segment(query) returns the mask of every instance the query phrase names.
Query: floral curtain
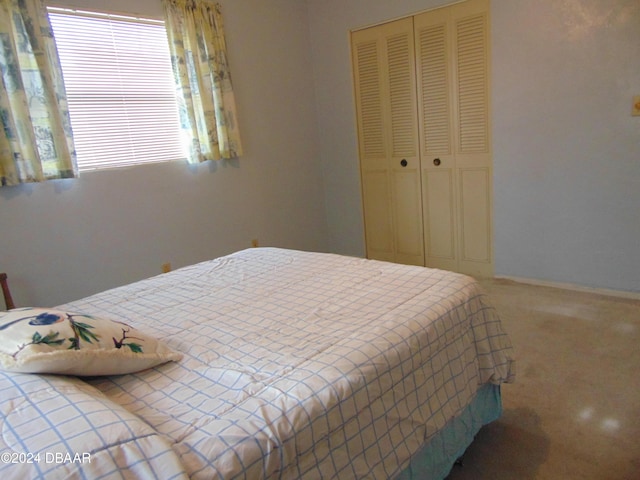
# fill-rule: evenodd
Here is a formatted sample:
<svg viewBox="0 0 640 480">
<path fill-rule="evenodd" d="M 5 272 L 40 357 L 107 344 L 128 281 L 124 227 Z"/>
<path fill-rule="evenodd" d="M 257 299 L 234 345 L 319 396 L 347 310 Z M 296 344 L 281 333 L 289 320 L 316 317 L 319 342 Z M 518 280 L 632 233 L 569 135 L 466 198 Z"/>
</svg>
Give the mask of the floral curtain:
<svg viewBox="0 0 640 480">
<path fill-rule="evenodd" d="M 189 147 L 189 161 L 194 163 L 209 160 L 236 158 L 242 154 L 241 140 L 238 129 L 235 102 L 227 60 L 226 46 L 219 4 L 209 3 L 205 0 L 163 0 L 165 20 L 175 81 L 177 86 L 181 126 Z"/>
<path fill-rule="evenodd" d="M 61 69 L 44 0 L 0 0 L 0 75 L 2 86 L 0 93 L 0 185 L 5 186 L 57 178 L 71 178 L 77 176 L 77 165 Z"/>
</svg>

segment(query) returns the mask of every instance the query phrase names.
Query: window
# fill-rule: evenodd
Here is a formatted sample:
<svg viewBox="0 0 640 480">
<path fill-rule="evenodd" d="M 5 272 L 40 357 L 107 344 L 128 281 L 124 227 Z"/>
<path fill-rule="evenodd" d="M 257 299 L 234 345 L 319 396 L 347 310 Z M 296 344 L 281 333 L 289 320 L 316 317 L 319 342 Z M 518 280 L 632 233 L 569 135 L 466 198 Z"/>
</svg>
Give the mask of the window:
<svg viewBox="0 0 640 480">
<path fill-rule="evenodd" d="M 173 78 L 165 29 L 162 21 L 49 7 L 49 12 L 62 67 L 79 167 L 80 171 L 126 166 L 186 158 L 186 153 L 181 138 Z"/>
</svg>

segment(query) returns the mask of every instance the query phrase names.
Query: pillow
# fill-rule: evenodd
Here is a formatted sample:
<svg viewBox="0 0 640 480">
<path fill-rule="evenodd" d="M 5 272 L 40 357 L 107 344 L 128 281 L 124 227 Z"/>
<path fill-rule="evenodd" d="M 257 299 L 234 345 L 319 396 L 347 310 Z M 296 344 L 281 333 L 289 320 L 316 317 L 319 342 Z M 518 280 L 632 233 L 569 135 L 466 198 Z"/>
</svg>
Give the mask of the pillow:
<svg viewBox="0 0 640 480">
<path fill-rule="evenodd" d="M 172 360 L 176 361 L 181 359 L 182 355 L 171 350 L 161 342 L 124 323 L 94 316 L 51 309 L 33 308 L 22 308 L 0 313 L 0 368 L 7 371 L 30 373 L 51 373 L 84 376 L 110 375 L 131 373 L 149 368 Z"/>
</svg>

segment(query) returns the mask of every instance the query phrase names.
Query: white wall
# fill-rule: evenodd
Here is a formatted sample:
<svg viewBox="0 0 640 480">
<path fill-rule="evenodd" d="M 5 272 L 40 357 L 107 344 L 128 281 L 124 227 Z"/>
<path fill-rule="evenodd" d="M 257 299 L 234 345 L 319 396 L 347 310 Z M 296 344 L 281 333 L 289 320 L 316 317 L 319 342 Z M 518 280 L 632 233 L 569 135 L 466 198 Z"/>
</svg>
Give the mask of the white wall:
<svg viewBox="0 0 640 480">
<path fill-rule="evenodd" d="M 500 1 L 493 4 L 493 54 L 495 202 L 495 230 L 496 271 L 502 274 L 640 292 L 640 117 L 631 117 L 632 97 L 640 94 L 640 2 L 633 0 Z"/>
<path fill-rule="evenodd" d="M 496 274 L 611 289 L 640 292 L 640 117 L 630 117 L 632 95 L 640 95 L 640 1 L 631 0 L 492 0 L 493 108 L 495 257 Z M 324 171 L 330 249 L 340 253 L 364 255 L 364 245 L 348 30 L 439 6 L 446 2 L 434 0 L 308 0 L 320 140 L 320 153 Z"/>
<path fill-rule="evenodd" d="M 258 238 L 261 244 L 322 251 L 328 247 L 321 172 L 318 157 L 317 131 L 305 4 L 296 0 L 222 0 L 231 66 L 245 153 L 240 160 L 189 166 L 182 162 L 142 166 L 128 169 L 85 173 L 78 179 L 47 182 L 42 184 L 0 188 L 0 270 L 8 272 L 13 295 L 18 305 L 55 305 L 159 273 L 162 263 L 169 261 L 175 268 L 248 247 L 252 238 Z M 146 0 L 142 2 L 73 0 L 125 12 L 131 3 L 138 13 L 161 12 L 158 0 Z"/>
</svg>

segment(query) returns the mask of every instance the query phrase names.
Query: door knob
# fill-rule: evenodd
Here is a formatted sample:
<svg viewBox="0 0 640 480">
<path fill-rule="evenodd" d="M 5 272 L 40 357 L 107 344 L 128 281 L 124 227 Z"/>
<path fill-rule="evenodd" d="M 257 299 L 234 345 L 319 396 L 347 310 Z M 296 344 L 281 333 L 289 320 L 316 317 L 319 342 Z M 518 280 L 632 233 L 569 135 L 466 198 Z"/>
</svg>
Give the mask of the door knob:
<svg viewBox="0 0 640 480">
<path fill-rule="evenodd" d="M 435 158 L 433 161 L 433 163 L 435 166 L 439 166 L 441 164 L 441 160 L 439 158 Z"/>
<path fill-rule="evenodd" d="M 400 163 L 402 167 L 406 167 L 408 164 L 408 163 L 406 159 L 402 159 Z"/>
</svg>

